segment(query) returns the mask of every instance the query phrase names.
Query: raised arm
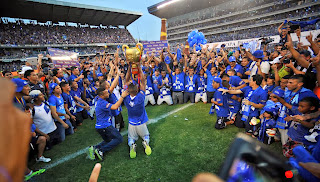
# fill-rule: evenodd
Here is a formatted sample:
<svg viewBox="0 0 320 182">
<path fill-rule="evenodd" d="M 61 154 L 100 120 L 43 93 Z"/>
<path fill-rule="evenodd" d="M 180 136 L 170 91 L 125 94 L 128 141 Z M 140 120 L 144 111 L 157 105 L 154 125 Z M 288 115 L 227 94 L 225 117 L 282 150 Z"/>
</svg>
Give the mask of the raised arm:
<svg viewBox="0 0 320 182">
<path fill-rule="evenodd" d="M 301 56 L 299 52 L 294 49 L 292 40 L 290 35 L 288 35 L 288 42 L 284 45 L 288 48 L 291 53 L 293 57 L 294 58 L 298 61 L 296 62 L 299 62 L 302 67 L 307 68 L 308 68 L 310 64 L 305 58 Z"/>
</svg>

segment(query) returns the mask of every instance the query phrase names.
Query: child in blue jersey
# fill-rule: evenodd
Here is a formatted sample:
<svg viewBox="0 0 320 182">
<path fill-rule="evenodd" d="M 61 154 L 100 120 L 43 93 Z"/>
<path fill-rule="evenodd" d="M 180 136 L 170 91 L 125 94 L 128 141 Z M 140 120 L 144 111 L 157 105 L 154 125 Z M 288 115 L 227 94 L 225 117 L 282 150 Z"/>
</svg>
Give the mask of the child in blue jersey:
<svg viewBox="0 0 320 182">
<path fill-rule="evenodd" d="M 226 127 L 227 117 L 229 113 L 229 109 L 227 101 L 228 99 L 227 94 L 224 94 L 220 91 L 216 91 L 212 100 L 213 100 L 212 103 L 215 104 L 216 112 L 217 116 L 217 120 L 215 126 L 216 129 L 222 129 Z M 222 86 L 222 82 L 221 78 L 217 77 L 215 77 L 212 84 L 215 89 L 223 88 Z"/>
<path fill-rule="evenodd" d="M 159 95 L 157 100 L 157 104 L 160 105 L 164 102 L 165 102 L 169 105 L 172 105 L 173 103 L 170 90 L 171 84 L 171 80 L 169 76 L 170 75 L 167 75 L 165 70 L 162 70 L 158 82 L 158 87 L 160 90 L 160 95 Z"/>
<path fill-rule="evenodd" d="M 110 91 L 104 88 L 98 88 L 97 91 L 97 96 L 95 105 L 96 107 L 96 122 L 95 126 L 96 130 L 100 135 L 103 139 L 103 141 L 97 145 L 95 146 L 90 146 L 88 149 L 88 155 L 89 159 L 94 160 L 97 156 L 99 160 L 103 160 L 104 153 L 111 150 L 122 142 L 123 140 L 122 136 L 117 129 L 112 126 L 112 120 L 111 122 L 112 115 L 111 111 L 113 110 L 117 110 L 121 105 L 124 99 L 128 94 L 128 92 L 124 91 L 118 101 L 114 104 L 109 103 L 109 102 L 105 100 L 108 99 L 110 95 Z"/>
<path fill-rule="evenodd" d="M 304 136 L 308 134 L 310 129 L 314 127 L 316 122 L 317 122 L 317 119 L 313 119 L 302 121 L 304 120 L 298 120 L 294 118 L 296 117 L 290 116 L 285 117 L 286 121 L 293 121 L 290 126 L 288 130 L 288 137 L 289 137 L 287 142 L 283 147 L 283 152 L 284 156 L 288 157 L 293 157 L 292 149 L 296 147 L 297 146 L 302 145 L 304 144 L 302 143 L 306 141 L 304 137 Z M 306 97 L 302 99 L 299 102 L 298 110 L 301 115 L 309 114 L 318 111 L 319 105 L 319 101 L 313 97 Z"/>
<path fill-rule="evenodd" d="M 128 111 L 128 120 L 129 124 L 128 129 L 128 144 L 130 148 L 130 158 L 135 158 L 136 156 L 136 146 L 135 142 L 138 140 L 139 136 L 143 139 L 142 143 L 145 149 L 145 153 L 150 156 L 152 151 L 149 145 L 150 140 L 150 136 L 146 123 L 148 121 L 148 117 L 144 105 L 146 85 L 144 75 L 142 75 L 140 83 L 140 90 L 139 92 L 139 88 L 137 84 L 131 83 L 128 85 L 128 89 L 129 95 L 124 99 L 124 103 Z M 139 72 L 143 74 L 141 67 L 138 68 L 140 68 Z M 128 70 L 129 73 L 132 70 Z"/>
<path fill-rule="evenodd" d="M 184 103 L 186 103 L 190 100 L 191 103 L 194 103 L 195 101 L 195 95 L 197 88 L 196 89 L 196 84 L 198 76 L 194 74 L 194 69 L 193 67 L 189 67 L 188 73 L 185 77 L 185 87 L 184 92 L 185 90 L 184 97 Z"/>
<path fill-rule="evenodd" d="M 204 69 L 202 69 L 199 71 L 199 75 L 197 79 L 197 92 L 195 98 L 195 103 L 199 102 L 201 100 L 205 103 L 207 103 L 207 96 L 206 92 L 207 84 L 207 79 L 205 74 L 203 73 L 205 72 Z"/>
<path fill-rule="evenodd" d="M 60 134 L 61 141 L 63 141 L 65 140 L 65 136 L 69 134 L 73 134 L 74 132 L 72 125 L 69 119 L 70 119 L 69 115 L 66 113 L 64 105 L 64 100 L 62 96 L 61 97 L 62 92 L 61 88 L 58 84 L 54 83 L 51 83 L 49 86 L 51 96 L 49 98 L 49 104 L 52 115 L 55 121 L 55 122 Z"/>
<path fill-rule="evenodd" d="M 261 119 L 261 125 L 259 131 L 258 140 L 266 144 L 271 144 L 274 140 L 274 138 L 273 138 L 276 132 L 275 128 L 276 124 L 276 122 L 274 119 L 274 114 L 275 108 L 271 107 L 264 107 L 264 113 L 261 115 L 263 116 Z"/>
<path fill-rule="evenodd" d="M 151 105 L 155 105 L 156 104 L 155 99 L 153 94 L 154 94 L 153 86 L 152 84 L 152 80 L 150 75 L 145 74 L 145 75 L 147 82 L 146 87 L 146 91 L 145 106 L 148 104 L 149 101 Z"/>
</svg>

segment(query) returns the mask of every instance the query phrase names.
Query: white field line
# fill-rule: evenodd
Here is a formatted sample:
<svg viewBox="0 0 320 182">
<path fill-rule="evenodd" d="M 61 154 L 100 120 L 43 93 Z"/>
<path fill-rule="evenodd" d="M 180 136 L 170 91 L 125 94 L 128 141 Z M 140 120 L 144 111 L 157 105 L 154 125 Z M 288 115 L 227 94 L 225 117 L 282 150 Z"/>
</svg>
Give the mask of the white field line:
<svg viewBox="0 0 320 182">
<path fill-rule="evenodd" d="M 44 169 L 48 169 L 47 170 L 55 167 L 76 157 L 85 153 L 86 153 L 87 149 L 87 147 L 86 147 L 72 154 L 70 154 L 50 164 L 45 166 Z M 183 106 L 167 113 L 153 119 L 148 119 L 150 120 L 146 123 L 149 124 L 156 123 L 160 120 L 165 118 L 173 114 L 185 109 L 186 108 L 194 104 L 190 103 L 188 104 Z M 123 131 L 125 132 L 121 132 L 121 134 L 122 136 L 127 135 L 128 131 Z"/>
</svg>

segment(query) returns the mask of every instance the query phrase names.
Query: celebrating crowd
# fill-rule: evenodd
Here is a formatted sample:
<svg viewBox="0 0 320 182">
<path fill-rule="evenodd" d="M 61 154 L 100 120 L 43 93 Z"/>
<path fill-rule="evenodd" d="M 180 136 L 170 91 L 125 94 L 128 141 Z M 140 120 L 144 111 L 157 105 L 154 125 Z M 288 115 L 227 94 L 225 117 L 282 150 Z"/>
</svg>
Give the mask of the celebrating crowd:
<svg viewBox="0 0 320 182">
<path fill-rule="evenodd" d="M 97 27 L 99 28 L 84 27 L 62 26 L 54 25 L 56 26 L 48 25 L 31 24 L 17 23 L 12 23 L 0 23 L 0 43 L 10 45 L 21 45 L 30 44 L 34 45 L 55 44 L 78 44 L 101 43 L 131 43 L 135 41 L 127 29 L 117 28 L 105 28 Z"/>
<path fill-rule="evenodd" d="M 306 37 L 311 46 L 305 46 L 299 43 L 296 49 L 289 33 L 289 27 L 283 24 L 278 29 L 281 39 L 272 52 L 268 51 L 271 47 L 266 43 L 262 46 L 264 50 L 247 50 L 241 46 L 237 49 L 228 49 L 222 44 L 220 49 L 216 49 L 216 45 L 210 48 L 206 45 L 202 45 L 200 52 L 181 44 L 176 46 L 176 53 L 171 46 L 158 52 L 148 52 L 141 57 L 141 62 L 137 64 L 140 75 L 132 74 L 133 65 L 125 59 L 125 55 L 118 48 L 114 56 L 105 53 L 92 58 L 79 59 L 80 67 L 55 68 L 51 70 L 46 64 L 42 64 L 43 54 L 38 56 L 37 70 L 33 70 L 29 65 L 23 66 L 19 78 L 13 78 L 10 71 L 2 72 L 4 78 L 11 79 L 17 85 L 14 103 L 20 109 L 28 113 L 33 120 L 31 129 L 32 137 L 30 142 L 31 150 L 35 152 L 37 162 L 51 162 L 50 158 L 44 157 L 45 150 L 49 150 L 53 146 L 64 141 L 67 135 L 71 135 L 76 131 L 81 129 L 81 125 L 87 119 L 96 119 L 96 129 L 104 141 L 95 146 L 90 146 L 88 150 L 89 159 L 103 159 L 103 155 L 122 142 L 122 137 L 119 132 L 125 127 L 121 112 L 122 101 L 128 110 L 128 144 L 130 148 L 130 158 L 136 158 L 135 142 L 139 136 L 143 139 L 142 143 L 147 155 L 151 155 L 151 149 L 149 145 L 150 137 L 146 124 L 148 118 L 144 107 L 150 105 L 194 103 L 202 102 L 212 104 L 209 114 L 216 114 L 215 129 L 226 129 L 232 125 L 241 128 L 245 128 L 246 133 L 264 143 L 281 142 L 283 149 L 283 153 L 299 171 L 301 176 L 310 181 L 318 178 L 297 164 L 295 149 L 303 146 L 312 153 L 315 161 L 320 162 L 319 152 L 320 148 L 319 98 L 320 64 L 320 36 L 314 37 L 310 34 Z M 26 173 L 26 180 L 43 171 L 32 172 L 29 168 Z"/>
</svg>

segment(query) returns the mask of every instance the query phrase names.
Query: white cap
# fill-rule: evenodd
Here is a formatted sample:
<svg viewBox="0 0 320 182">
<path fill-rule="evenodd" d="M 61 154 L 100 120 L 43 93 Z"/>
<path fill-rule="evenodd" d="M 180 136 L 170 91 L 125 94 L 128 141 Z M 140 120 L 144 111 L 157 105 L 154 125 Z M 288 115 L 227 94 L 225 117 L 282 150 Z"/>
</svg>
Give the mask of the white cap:
<svg viewBox="0 0 320 182">
<path fill-rule="evenodd" d="M 31 70 L 33 69 L 29 66 L 23 66 L 22 69 L 22 71 L 18 73 L 20 74 L 24 74 L 26 72 L 24 71 Z"/>
<path fill-rule="evenodd" d="M 35 98 L 41 94 L 42 92 L 38 90 L 33 90 L 29 93 L 29 97 L 30 96 L 33 98 Z"/>
<path fill-rule="evenodd" d="M 269 63 L 272 64 L 281 63 L 280 60 L 282 57 L 283 56 L 279 56 L 277 57 L 272 61 Z"/>
</svg>

